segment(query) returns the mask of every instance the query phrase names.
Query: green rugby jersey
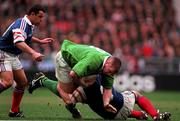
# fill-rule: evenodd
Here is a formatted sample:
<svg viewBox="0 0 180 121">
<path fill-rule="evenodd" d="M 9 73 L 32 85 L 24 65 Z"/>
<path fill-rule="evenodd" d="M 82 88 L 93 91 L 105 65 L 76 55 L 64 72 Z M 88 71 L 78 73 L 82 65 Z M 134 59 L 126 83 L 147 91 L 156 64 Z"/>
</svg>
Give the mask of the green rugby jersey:
<svg viewBox="0 0 180 121">
<path fill-rule="evenodd" d="M 64 40 L 61 47 L 61 52 L 64 59 L 67 63 L 78 76 L 78 77 L 82 77 L 92 75 L 101 73 L 102 71 L 103 64 L 104 60 L 110 56 L 111 56 L 110 54 L 99 48 L 97 48 L 93 46 L 91 46 L 79 44 L 74 43 L 68 40 Z M 113 76 L 103 75 L 105 76 L 104 80 L 105 79 L 102 84 L 103 87 L 104 85 L 104 88 L 111 88 L 113 84 L 113 80 L 114 80 Z"/>
</svg>

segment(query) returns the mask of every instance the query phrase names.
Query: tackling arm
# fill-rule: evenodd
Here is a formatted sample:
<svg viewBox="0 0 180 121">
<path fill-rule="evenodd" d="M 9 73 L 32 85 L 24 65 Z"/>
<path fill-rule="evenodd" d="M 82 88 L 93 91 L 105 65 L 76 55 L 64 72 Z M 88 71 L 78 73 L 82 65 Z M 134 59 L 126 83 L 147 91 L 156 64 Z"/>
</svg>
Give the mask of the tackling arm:
<svg viewBox="0 0 180 121">
<path fill-rule="evenodd" d="M 104 106 L 108 105 L 109 104 L 112 93 L 112 90 L 110 89 L 105 89 L 104 87 L 103 92 L 103 98 Z"/>
<path fill-rule="evenodd" d="M 37 43 L 44 44 L 50 43 L 54 41 L 54 39 L 53 38 L 49 38 L 41 39 L 34 37 L 32 37 L 32 41 Z"/>
<path fill-rule="evenodd" d="M 117 111 L 117 109 L 110 104 L 110 100 L 112 95 L 112 89 L 105 89 L 104 87 L 103 92 L 103 101 L 105 109 L 109 112 L 116 113 Z"/>
</svg>

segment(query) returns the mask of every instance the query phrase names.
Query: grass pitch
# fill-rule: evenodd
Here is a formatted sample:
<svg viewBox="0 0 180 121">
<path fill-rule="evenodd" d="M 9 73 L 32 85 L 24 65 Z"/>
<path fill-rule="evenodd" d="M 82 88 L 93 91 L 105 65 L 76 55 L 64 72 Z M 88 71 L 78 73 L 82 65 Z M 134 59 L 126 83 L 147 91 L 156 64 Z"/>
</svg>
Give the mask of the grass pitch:
<svg viewBox="0 0 180 121">
<path fill-rule="evenodd" d="M 71 116 L 71 115 L 65 108 L 61 99 L 60 99 L 49 91 L 50 90 L 44 89 L 39 89 L 34 92 L 33 95 L 28 94 L 26 90 L 26 92 L 23 98 L 23 100 L 21 106 L 21 110 L 23 110 L 26 117 L 21 119 L 22 118 L 10 118 L 9 119 L 8 114 L 10 107 L 11 101 L 11 97 L 12 89 L 10 89 L 0 94 L 0 120 L 54 120 L 65 121 L 74 120 Z M 163 91 L 161 92 L 145 93 L 144 95 L 148 97 L 156 107 L 157 108 L 161 110 L 159 111 L 168 111 L 172 113 L 171 121 L 179 121 L 180 117 L 180 92 L 168 92 Z M 83 117 L 81 121 L 85 120 L 89 121 L 93 120 L 98 121 L 102 121 L 103 119 L 93 112 L 91 110 L 87 105 L 79 104 L 77 106 L 79 110 L 80 110 Z M 128 119 L 128 121 L 137 121 L 134 119 Z M 150 117 L 148 121 L 152 120 Z"/>
</svg>

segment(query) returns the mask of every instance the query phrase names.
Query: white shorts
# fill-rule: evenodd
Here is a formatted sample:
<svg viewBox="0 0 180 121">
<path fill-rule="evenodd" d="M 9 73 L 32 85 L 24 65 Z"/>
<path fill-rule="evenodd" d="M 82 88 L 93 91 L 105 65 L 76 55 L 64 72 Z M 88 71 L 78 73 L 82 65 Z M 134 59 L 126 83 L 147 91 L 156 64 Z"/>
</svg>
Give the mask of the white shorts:
<svg viewBox="0 0 180 121">
<path fill-rule="evenodd" d="M 19 56 L 17 55 L 12 54 L 4 51 L 0 50 L 0 72 L 9 71 L 22 69 L 23 68 L 21 63 L 19 59 Z"/>
<path fill-rule="evenodd" d="M 55 67 L 55 73 L 56 77 L 58 80 L 59 81 L 64 82 L 62 83 L 67 83 L 72 82 L 72 79 L 69 75 L 69 74 L 71 70 L 70 66 L 69 66 L 63 58 L 61 52 L 62 51 L 59 51 L 56 56 L 55 61 L 56 66 Z"/>
<path fill-rule="evenodd" d="M 132 110 L 133 110 L 135 102 L 135 96 L 133 92 L 129 91 L 126 91 L 122 92 L 122 94 L 124 99 L 124 103 L 123 107 L 119 111 L 115 118 L 116 119 L 126 120 L 130 115 Z"/>
</svg>

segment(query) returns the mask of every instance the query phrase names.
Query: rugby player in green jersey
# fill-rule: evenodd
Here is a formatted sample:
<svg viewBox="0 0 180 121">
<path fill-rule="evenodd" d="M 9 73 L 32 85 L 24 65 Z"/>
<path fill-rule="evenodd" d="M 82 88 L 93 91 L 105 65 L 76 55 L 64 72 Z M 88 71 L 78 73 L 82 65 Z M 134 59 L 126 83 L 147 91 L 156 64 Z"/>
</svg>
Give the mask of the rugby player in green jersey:
<svg viewBox="0 0 180 121">
<path fill-rule="evenodd" d="M 90 85 L 94 83 L 91 81 L 96 79 L 86 79 L 89 78 L 94 78 L 96 77 L 92 75 L 102 74 L 104 78 L 104 80 L 102 84 L 103 88 L 103 100 L 104 106 L 107 111 L 116 113 L 118 111 L 110 104 L 109 104 L 112 93 L 112 87 L 114 79 L 114 75 L 118 72 L 121 66 L 121 62 L 118 58 L 113 56 L 107 52 L 99 48 L 93 46 L 78 44 L 72 42 L 68 40 L 64 40 L 61 47 L 61 50 L 57 53 L 56 58 L 56 70 L 55 68 L 56 77 L 58 80 L 58 91 L 64 101 L 67 105 L 71 103 L 72 103 L 69 94 L 71 94 L 76 90 L 79 85 L 85 87 L 89 86 Z M 30 87 L 29 89 L 30 93 L 32 89 L 37 87 Z M 89 81 L 84 82 L 84 80 L 91 80 L 88 82 Z"/>
</svg>

